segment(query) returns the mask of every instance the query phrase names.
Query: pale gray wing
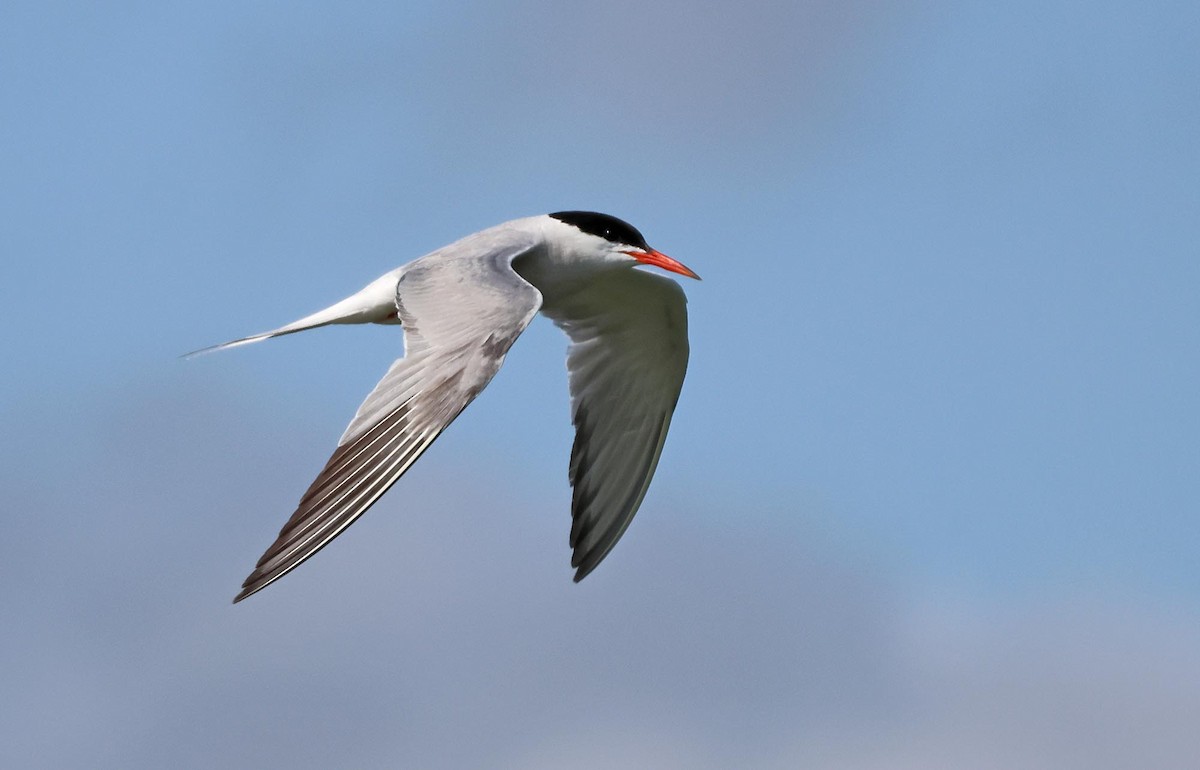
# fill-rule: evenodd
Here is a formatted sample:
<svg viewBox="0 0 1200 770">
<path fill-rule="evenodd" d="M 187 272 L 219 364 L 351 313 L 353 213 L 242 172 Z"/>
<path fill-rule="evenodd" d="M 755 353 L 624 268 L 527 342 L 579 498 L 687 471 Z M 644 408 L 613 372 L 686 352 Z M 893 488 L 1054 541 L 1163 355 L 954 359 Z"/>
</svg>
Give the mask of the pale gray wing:
<svg viewBox="0 0 1200 770">
<path fill-rule="evenodd" d="M 234 601 L 238 602 L 286 574 L 319 550 L 357 519 L 398 479 L 494 376 L 513 342 L 527 326 L 541 305 L 541 294 L 512 270 L 511 261 L 535 245 L 528 237 L 486 231 L 413 262 L 399 277 L 397 292 L 398 317 L 404 328 L 405 356 L 394 363 L 358 411 L 327 464 L 304 495 L 292 516 L 257 564 Z"/>
<path fill-rule="evenodd" d="M 581 580 L 599 564 L 623 534 L 638 509 L 654 474 L 686 371 L 689 352 L 685 293 L 674 281 L 638 270 L 616 270 L 589 283 L 585 288 L 541 309 L 570 336 L 568 366 L 575 437 L 568 474 L 573 487 L 571 544 L 575 581 Z"/>
</svg>

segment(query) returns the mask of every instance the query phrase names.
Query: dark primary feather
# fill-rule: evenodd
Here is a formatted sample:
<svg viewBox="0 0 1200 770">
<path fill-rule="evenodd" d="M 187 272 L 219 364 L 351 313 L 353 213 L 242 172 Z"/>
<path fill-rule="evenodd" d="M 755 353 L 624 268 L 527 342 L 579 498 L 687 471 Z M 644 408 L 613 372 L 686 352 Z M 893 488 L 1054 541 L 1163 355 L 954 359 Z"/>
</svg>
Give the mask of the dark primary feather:
<svg viewBox="0 0 1200 770">
<path fill-rule="evenodd" d="M 575 581 L 583 580 L 606 556 L 627 529 L 642 502 L 655 471 L 684 378 L 688 357 L 686 301 L 682 289 L 672 280 L 637 270 L 618 270 L 597 278 L 577 293 L 544 305 L 542 310 L 571 337 L 568 362 L 575 439 L 568 473 L 573 487 L 571 544 Z"/>
<path fill-rule="evenodd" d="M 531 246 L 528 240 L 505 244 L 467 239 L 456 244 L 462 259 L 449 267 L 437 252 L 414 263 L 400 279 L 397 305 L 405 336 L 406 356 L 398 360 L 366 399 L 327 464 L 308 489 L 274 543 L 266 550 L 234 601 L 238 602 L 272 583 L 320 550 L 367 510 L 392 485 L 490 381 L 502 363 L 508 349 L 536 313 L 541 301 L 540 293 L 512 270 L 511 261 Z"/>
</svg>

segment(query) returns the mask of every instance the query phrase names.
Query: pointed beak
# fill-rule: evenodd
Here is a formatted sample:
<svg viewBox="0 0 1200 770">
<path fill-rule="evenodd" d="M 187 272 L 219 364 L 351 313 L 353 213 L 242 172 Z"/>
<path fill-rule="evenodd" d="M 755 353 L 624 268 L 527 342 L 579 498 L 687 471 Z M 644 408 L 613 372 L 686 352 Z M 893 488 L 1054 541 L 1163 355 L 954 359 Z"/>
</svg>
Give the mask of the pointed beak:
<svg viewBox="0 0 1200 770">
<path fill-rule="evenodd" d="M 699 276 L 693 271 L 678 261 L 654 249 L 646 251 L 631 250 L 622 252 L 645 264 L 657 267 L 695 279 L 700 280 Z"/>
</svg>

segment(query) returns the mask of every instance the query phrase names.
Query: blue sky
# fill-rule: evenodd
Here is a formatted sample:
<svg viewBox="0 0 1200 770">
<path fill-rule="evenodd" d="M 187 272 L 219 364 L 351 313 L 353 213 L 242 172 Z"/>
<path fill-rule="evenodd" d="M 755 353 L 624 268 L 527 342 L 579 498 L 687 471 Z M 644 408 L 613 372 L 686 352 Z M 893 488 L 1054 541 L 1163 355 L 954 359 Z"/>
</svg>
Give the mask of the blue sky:
<svg viewBox="0 0 1200 770">
<path fill-rule="evenodd" d="M 1200 515 L 1200 316 L 1200 13 L 1192 3 L 810 3 L 545 3 L 121 5 L 9 3 L 0 12 L 0 296 L 9 314 L 0 397 L 9 534 L 0 549 L 4 605 L 17 630 L 0 643 L 0 666 L 14 696 L 0 711 L 10 766 L 437 766 L 882 767 L 1187 764 L 1200 694 Z M 578 587 L 569 582 L 567 457 L 570 441 L 561 335 L 546 321 L 533 324 L 487 391 L 371 513 L 311 562 L 245 605 L 226 604 L 401 343 L 394 329 L 329 329 L 187 362 L 178 353 L 280 324 L 329 304 L 391 268 L 462 235 L 509 218 L 576 207 L 613 212 L 705 277 L 689 283 L 692 365 L 656 480 L 635 523 L 605 564 Z"/>
</svg>

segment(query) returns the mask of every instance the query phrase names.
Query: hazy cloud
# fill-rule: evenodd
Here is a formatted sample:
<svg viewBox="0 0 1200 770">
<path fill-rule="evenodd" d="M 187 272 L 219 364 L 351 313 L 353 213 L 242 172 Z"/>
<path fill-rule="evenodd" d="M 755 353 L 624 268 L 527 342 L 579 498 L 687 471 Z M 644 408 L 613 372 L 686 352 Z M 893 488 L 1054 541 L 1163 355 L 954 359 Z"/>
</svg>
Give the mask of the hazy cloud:
<svg viewBox="0 0 1200 770">
<path fill-rule="evenodd" d="M 164 382 L 157 395 L 104 406 L 74 436 L 82 462 L 66 477 L 54 472 L 51 453 L 6 458 L 4 484 L 21 491 L 19 536 L 5 540 L 3 594 L 10 629 L 1 646 L 5 685 L 3 764 L 24 767 L 404 766 L 441 767 L 788 767 L 861 768 L 1064 767 L 1184 766 L 1200 747 L 1192 728 L 1200 714 L 1200 620 L 1184 613 L 1098 605 L 1071 610 L 1074 597 L 1034 607 L 917 603 L 880 574 L 820 538 L 805 540 L 790 532 L 718 529 L 720 517 L 681 510 L 660 495 L 600 572 L 577 587 L 568 580 L 565 514 L 545 491 L 514 488 L 492 469 L 464 474 L 463 463 L 479 463 L 451 436 L 342 539 L 272 589 L 235 608 L 228 600 L 321 456 L 321 439 L 269 418 L 242 419 L 212 390 Z"/>
</svg>

